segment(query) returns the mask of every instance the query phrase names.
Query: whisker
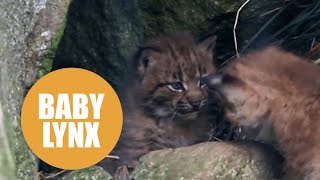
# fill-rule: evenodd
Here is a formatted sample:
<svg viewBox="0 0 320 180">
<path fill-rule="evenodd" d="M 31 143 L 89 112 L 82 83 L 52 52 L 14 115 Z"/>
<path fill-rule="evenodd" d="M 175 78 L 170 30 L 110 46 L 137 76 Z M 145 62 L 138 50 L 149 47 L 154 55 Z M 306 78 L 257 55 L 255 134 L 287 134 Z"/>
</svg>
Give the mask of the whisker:
<svg viewBox="0 0 320 180">
<path fill-rule="evenodd" d="M 177 110 L 175 110 L 171 118 L 170 117 L 170 121 L 172 121 L 177 112 Z"/>
</svg>

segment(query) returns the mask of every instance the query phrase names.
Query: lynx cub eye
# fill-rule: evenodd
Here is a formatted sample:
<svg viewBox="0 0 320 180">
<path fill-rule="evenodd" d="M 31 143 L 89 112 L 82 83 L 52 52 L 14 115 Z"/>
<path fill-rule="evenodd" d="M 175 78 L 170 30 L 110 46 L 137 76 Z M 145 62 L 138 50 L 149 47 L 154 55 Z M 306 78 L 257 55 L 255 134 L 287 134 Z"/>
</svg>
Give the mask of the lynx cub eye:
<svg viewBox="0 0 320 180">
<path fill-rule="evenodd" d="M 203 81 L 202 79 L 198 81 L 198 83 L 199 87 L 204 88 L 206 85 Z"/>
<path fill-rule="evenodd" d="M 173 91 L 182 92 L 184 89 L 185 91 L 185 89 L 182 83 L 180 82 L 176 82 L 172 83 L 168 85 L 169 89 L 171 89 Z"/>
</svg>

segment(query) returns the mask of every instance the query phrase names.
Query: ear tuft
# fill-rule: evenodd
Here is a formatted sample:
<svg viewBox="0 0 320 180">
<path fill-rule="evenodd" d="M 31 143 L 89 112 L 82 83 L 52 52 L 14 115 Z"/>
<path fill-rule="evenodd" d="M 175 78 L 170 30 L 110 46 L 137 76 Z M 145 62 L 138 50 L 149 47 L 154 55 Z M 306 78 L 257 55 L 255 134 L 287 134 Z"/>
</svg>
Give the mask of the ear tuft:
<svg viewBox="0 0 320 180">
<path fill-rule="evenodd" d="M 212 54 L 214 49 L 216 45 L 217 36 L 213 35 L 212 35 L 210 36 L 209 36 L 205 38 L 198 43 L 198 46 L 200 50 L 206 53 L 208 53 Z"/>
<path fill-rule="evenodd" d="M 142 64 L 145 69 L 148 67 L 149 63 L 149 59 L 146 57 L 145 56 L 142 60 Z"/>
<path fill-rule="evenodd" d="M 140 57 L 138 67 L 138 72 L 141 77 L 144 76 L 145 73 L 148 67 L 149 67 L 150 61 L 148 57 Z"/>
</svg>

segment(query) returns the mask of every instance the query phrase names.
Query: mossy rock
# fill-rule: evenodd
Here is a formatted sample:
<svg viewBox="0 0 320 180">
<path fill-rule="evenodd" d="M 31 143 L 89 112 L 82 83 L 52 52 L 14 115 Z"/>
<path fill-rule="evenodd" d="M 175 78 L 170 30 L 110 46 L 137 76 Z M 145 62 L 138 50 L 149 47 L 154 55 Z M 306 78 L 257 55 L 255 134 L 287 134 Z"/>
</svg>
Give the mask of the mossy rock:
<svg viewBox="0 0 320 180">
<path fill-rule="evenodd" d="M 70 6 L 65 32 L 57 51 L 52 69 L 58 69 L 66 67 L 78 67 L 90 70 L 97 73 L 107 80 L 119 92 L 125 83 L 129 69 L 130 70 L 132 58 L 140 45 L 150 38 L 157 36 L 161 34 L 179 30 L 184 31 L 189 31 L 200 37 L 201 36 L 214 33 L 218 29 L 224 29 L 226 24 L 231 24 L 234 19 L 234 16 L 225 16 L 225 14 L 236 12 L 237 8 L 241 5 L 241 1 L 236 1 L 226 0 L 222 1 L 216 0 L 203 1 L 183 0 L 151 0 L 147 1 L 139 0 L 126 1 L 126 2 L 114 0 L 100 0 L 92 1 L 87 0 L 83 1 L 73 1 Z M 217 16 L 223 16 L 224 23 L 214 21 Z"/>
<path fill-rule="evenodd" d="M 85 169 L 73 171 L 69 173 L 60 179 L 63 180 L 109 180 L 113 179 L 107 172 L 103 170 L 103 168 L 97 166 L 93 166 Z"/>
<path fill-rule="evenodd" d="M 239 144 L 220 142 L 213 142 L 209 143 L 202 143 L 197 145 L 175 149 L 168 149 L 151 152 L 141 158 L 141 165 L 136 168 L 132 174 L 132 177 L 137 180 L 152 180 L 183 179 L 187 180 L 192 179 L 197 179 L 206 180 L 211 179 L 248 180 L 246 179 L 254 180 L 273 179 L 281 174 L 277 171 L 281 170 L 280 165 L 282 160 L 281 157 L 276 155 L 272 152 L 267 152 L 264 147 L 253 144 Z"/>
<path fill-rule="evenodd" d="M 13 157 L 12 151 L 11 153 L 9 146 L 9 142 L 7 136 L 4 119 L 4 115 L 2 110 L 1 101 L 0 99 L 0 165 L 0 179 L 7 180 L 16 178 L 15 173 L 15 167 Z"/>
<path fill-rule="evenodd" d="M 28 179 L 32 180 L 38 177 L 38 160 L 32 153 L 26 143 L 23 136 L 20 125 L 20 113 L 25 94 L 28 90 L 43 73 L 49 72 L 50 68 L 50 58 L 46 59 L 52 46 L 58 42 L 64 27 L 63 22 L 70 0 L 58 0 L 54 2 L 28 0 L 20 1 L 2 0 L 0 4 L 0 65 L 1 69 L 0 74 L 0 96 L 1 108 L 3 115 L 0 121 L 5 131 L 0 132 L 0 179 Z M 2 141 L 6 143 L 3 146 Z"/>
<path fill-rule="evenodd" d="M 145 35 L 148 37 L 152 37 L 157 36 L 162 33 L 180 30 L 187 30 L 192 32 L 196 34 L 206 33 L 214 31 L 214 29 L 211 29 L 212 24 L 212 20 L 218 15 L 227 13 L 231 12 L 235 12 L 240 5 L 241 1 L 227 1 L 229 0 L 221 1 L 213 0 L 205 1 L 183 0 L 153 0 L 147 1 L 139 0 L 138 3 L 142 16 L 142 25 L 144 28 Z"/>
</svg>

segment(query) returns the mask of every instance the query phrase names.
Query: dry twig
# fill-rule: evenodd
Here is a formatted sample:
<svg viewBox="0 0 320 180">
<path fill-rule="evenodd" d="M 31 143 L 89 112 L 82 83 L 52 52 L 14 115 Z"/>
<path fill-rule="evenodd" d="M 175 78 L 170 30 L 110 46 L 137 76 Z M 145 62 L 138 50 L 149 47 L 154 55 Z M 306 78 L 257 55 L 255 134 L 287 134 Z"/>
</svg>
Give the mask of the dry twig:
<svg viewBox="0 0 320 180">
<path fill-rule="evenodd" d="M 305 58 L 312 60 L 317 59 L 320 54 L 320 44 L 318 44 L 312 48 L 305 56 Z"/>
<path fill-rule="evenodd" d="M 247 4 L 251 1 L 250 0 L 246 0 L 240 7 L 237 12 L 235 21 L 233 29 L 234 42 L 236 54 L 238 58 L 239 56 L 238 47 L 236 34 L 236 30 L 239 18 L 239 15 L 241 11 L 246 5 Z"/>
<path fill-rule="evenodd" d="M 119 161 L 120 157 L 118 156 L 109 155 L 105 157 L 113 159 L 118 159 Z"/>
<path fill-rule="evenodd" d="M 283 12 L 285 8 L 282 8 L 274 15 L 260 28 L 248 42 L 246 46 L 242 49 L 242 52 L 246 50 L 256 39 L 271 23 Z"/>
<path fill-rule="evenodd" d="M 45 179 L 49 179 L 54 178 L 62 174 L 68 170 L 63 170 L 61 171 L 60 171 L 56 173 L 48 175 L 45 175 L 41 174 L 41 176 Z"/>
</svg>

